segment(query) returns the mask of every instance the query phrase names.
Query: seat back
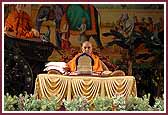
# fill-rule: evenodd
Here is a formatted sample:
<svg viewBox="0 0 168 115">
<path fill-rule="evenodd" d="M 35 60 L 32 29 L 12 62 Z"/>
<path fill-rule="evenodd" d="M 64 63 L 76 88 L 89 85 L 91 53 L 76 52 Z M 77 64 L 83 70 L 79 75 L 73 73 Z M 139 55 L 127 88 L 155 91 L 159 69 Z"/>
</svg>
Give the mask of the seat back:
<svg viewBox="0 0 168 115">
<path fill-rule="evenodd" d="M 82 54 L 81 57 L 80 55 L 78 59 L 77 57 L 77 63 L 76 61 L 77 66 L 77 70 L 75 70 L 79 73 L 77 74 L 92 74 L 92 70 L 93 62 L 94 61 L 90 56 L 86 54 Z"/>
</svg>

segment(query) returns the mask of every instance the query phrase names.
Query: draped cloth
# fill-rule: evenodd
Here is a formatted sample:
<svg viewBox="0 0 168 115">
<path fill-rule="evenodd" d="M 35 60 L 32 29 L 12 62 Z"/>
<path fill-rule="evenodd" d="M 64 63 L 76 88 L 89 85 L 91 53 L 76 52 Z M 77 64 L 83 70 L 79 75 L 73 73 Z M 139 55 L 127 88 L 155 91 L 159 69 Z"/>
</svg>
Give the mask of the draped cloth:
<svg viewBox="0 0 168 115">
<path fill-rule="evenodd" d="M 36 79 L 35 86 L 34 94 L 37 99 L 45 98 L 49 98 L 48 99 L 52 96 L 57 96 L 58 100 L 58 102 L 60 102 L 64 99 L 68 100 L 69 101 L 76 97 L 77 96 L 86 96 L 86 99 L 87 97 L 89 103 L 93 103 L 93 100 L 98 96 L 104 97 L 108 97 L 110 98 L 114 96 L 122 96 L 126 97 L 131 96 L 137 96 L 136 82 L 134 77 L 132 76 L 127 76 L 107 77 L 101 77 L 81 76 L 67 76 L 52 74 L 39 74 Z"/>
</svg>

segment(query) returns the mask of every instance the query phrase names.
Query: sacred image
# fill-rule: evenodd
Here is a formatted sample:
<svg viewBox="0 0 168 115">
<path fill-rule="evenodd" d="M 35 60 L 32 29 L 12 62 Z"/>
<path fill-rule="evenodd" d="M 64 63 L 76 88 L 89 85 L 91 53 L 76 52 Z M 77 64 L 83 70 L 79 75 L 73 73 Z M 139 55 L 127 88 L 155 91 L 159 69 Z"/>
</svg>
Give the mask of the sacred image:
<svg viewBox="0 0 168 115">
<path fill-rule="evenodd" d="M 54 112 L 67 111 L 109 111 L 113 112 L 118 111 L 159 111 L 164 112 L 165 98 L 165 66 L 165 37 L 164 33 L 165 19 L 165 6 L 164 2 L 154 4 L 150 3 L 119 4 L 111 3 L 107 4 L 77 3 L 68 4 L 64 3 L 37 3 L 8 3 L 6 2 L 2 4 L 3 24 L 2 34 L 3 44 L 3 81 L 2 85 L 3 91 L 3 111 L 7 112 L 12 111 L 50 111 Z"/>
</svg>

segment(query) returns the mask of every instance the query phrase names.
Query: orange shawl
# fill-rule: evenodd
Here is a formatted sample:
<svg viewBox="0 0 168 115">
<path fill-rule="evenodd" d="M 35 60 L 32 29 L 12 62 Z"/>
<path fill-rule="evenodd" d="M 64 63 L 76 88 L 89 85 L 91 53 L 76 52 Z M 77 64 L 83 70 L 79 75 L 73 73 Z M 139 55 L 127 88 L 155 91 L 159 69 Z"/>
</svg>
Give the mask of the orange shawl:
<svg viewBox="0 0 168 115">
<path fill-rule="evenodd" d="M 98 56 L 97 56 L 92 53 L 91 56 L 92 57 L 94 61 L 93 70 L 95 72 L 102 72 L 103 70 L 102 66 L 101 61 Z M 81 55 L 83 53 L 78 53 L 74 58 L 67 63 L 67 65 L 70 69 L 71 73 L 72 72 L 76 71 L 76 61 L 77 57 Z"/>
<path fill-rule="evenodd" d="M 13 12 L 12 10 L 11 14 L 10 12 L 6 20 L 5 21 L 5 25 L 8 29 L 10 31 L 16 33 L 16 37 L 21 38 L 33 38 L 34 36 L 33 32 L 31 32 L 32 26 L 31 19 L 30 21 L 30 16 L 25 12 L 18 13 L 15 9 Z"/>
</svg>

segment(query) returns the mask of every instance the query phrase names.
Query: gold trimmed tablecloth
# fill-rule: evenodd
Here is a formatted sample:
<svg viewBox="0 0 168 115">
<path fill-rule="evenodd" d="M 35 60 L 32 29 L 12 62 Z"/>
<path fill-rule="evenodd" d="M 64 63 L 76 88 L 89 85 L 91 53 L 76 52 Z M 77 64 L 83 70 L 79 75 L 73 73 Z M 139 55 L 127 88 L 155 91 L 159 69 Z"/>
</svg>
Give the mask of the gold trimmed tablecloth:
<svg viewBox="0 0 168 115">
<path fill-rule="evenodd" d="M 86 96 L 89 102 L 92 102 L 94 98 L 98 97 L 97 96 L 105 97 L 122 96 L 127 97 L 131 95 L 133 96 L 137 96 L 136 82 L 134 77 L 132 76 L 125 76 L 101 77 L 81 76 L 67 76 L 52 74 L 39 74 L 36 79 L 35 86 L 34 94 L 36 98 L 40 99 L 43 98 L 48 98 L 48 99 L 52 96 L 57 96 L 58 100 L 58 102 L 61 102 L 61 100 L 65 99 L 69 101 L 74 97 L 77 96 Z"/>
</svg>

